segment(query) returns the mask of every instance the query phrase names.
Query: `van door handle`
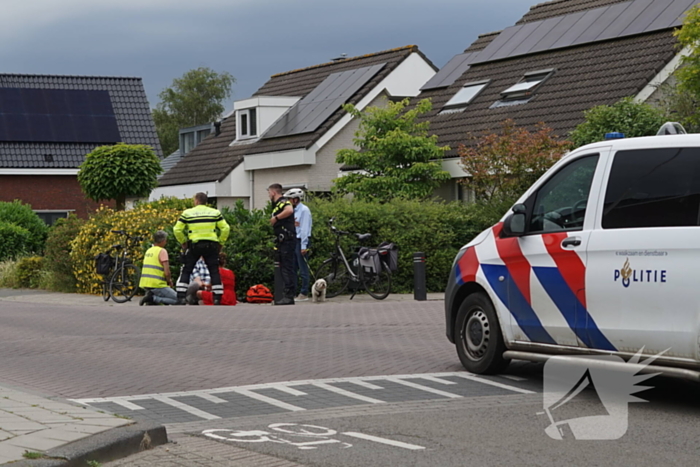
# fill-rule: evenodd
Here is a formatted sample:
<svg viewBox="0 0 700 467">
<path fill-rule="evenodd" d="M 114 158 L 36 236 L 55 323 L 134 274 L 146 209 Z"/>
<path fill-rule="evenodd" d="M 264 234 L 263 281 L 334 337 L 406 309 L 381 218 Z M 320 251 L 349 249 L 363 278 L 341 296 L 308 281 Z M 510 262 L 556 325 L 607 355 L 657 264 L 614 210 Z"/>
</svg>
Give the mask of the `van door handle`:
<svg viewBox="0 0 700 467">
<path fill-rule="evenodd" d="M 568 237 L 562 241 L 561 246 L 564 247 L 576 247 L 581 245 L 581 239 L 578 237 Z"/>
</svg>

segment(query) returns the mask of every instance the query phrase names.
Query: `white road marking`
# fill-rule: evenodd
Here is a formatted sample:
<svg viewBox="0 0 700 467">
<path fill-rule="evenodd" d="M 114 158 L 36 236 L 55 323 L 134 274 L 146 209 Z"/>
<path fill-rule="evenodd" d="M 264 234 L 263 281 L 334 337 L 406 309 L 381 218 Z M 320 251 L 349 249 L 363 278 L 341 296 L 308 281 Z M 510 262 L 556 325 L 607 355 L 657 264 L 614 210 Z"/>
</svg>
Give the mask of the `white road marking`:
<svg viewBox="0 0 700 467">
<path fill-rule="evenodd" d="M 511 375 L 500 375 L 501 377 L 512 380 L 517 382 L 528 381 L 526 380 L 528 379 L 517 376 Z"/>
<path fill-rule="evenodd" d="M 446 385 L 454 385 L 458 383 L 451 381 L 432 376 L 421 376 L 418 378 Z"/>
<path fill-rule="evenodd" d="M 384 438 L 379 437 L 356 432 L 344 432 L 341 434 L 348 436 L 356 438 L 375 442 L 388 445 L 402 448 L 412 450 L 424 450 L 425 447 Z"/>
<path fill-rule="evenodd" d="M 270 386 L 270 387 L 280 391 L 283 392 L 296 396 L 304 396 L 308 394 L 283 384 L 279 384 L 277 385 Z"/>
<path fill-rule="evenodd" d="M 242 395 L 282 408 L 286 410 L 293 411 L 303 411 L 306 409 L 299 407 L 295 406 L 263 395 L 246 389 L 239 388 L 232 391 Z"/>
<path fill-rule="evenodd" d="M 325 383 L 314 383 L 314 386 L 321 388 L 328 391 L 336 393 L 342 395 L 346 397 L 352 398 L 369 403 L 374 404 L 381 404 L 386 402 L 376 399 L 372 398 L 358 394 L 339 388 L 330 385 Z"/>
<path fill-rule="evenodd" d="M 404 379 L 389 377 L 391 378 L 386 378 L 387 380 L 423 391 L 428 392 L 439 395 L 449 398 L 461 398 L 462 396 L 455 394 L 439 390 L 426 386 L 421 385 L 416 383 L 403 380 Z"/>
<path fill-rule="evenodd" d="M 213 420 L 220 419 L 221 417 L 211 414 L 191 406 L 175 400 L 168 397 L 160 396 L 154 396 L 152 399 L 180 409 L 193 415 L 197 416 L 206 420 Z"/>
<path fill-rule="evenodd" d="M 516 392 L 523 394 L 534 394 L 535 392 L 500 383 L 483 378 L 467 373 L 459 373 L 455 376 L 473 381 L 478 382 L 489 385 Z"/>
<path fill-rule="evenodd" d="M 112 398 L 108 400 L 105 400 L 105 402 L 112 402 L 126 408 L 130 410 L 143 410 L 143 407 L 139 406 L 128 401 L 124 399 L 118 398 Z"/>
<path fill-rule="evenodd" d="M 367 382 L 362 380 L 349 380 L 350 383 L 369 389 L 377 390 L 378 389 L 384 389 L 383 387 L 373 384 Z"/>
<path fill-rule="evenodd" d="M 201 391 L 193 394 L 203 399 L 216 404 L 227 403 L 228 401 L 224 399 L 222 399 L 213 395 L 203 391 Z"/>
</svg>

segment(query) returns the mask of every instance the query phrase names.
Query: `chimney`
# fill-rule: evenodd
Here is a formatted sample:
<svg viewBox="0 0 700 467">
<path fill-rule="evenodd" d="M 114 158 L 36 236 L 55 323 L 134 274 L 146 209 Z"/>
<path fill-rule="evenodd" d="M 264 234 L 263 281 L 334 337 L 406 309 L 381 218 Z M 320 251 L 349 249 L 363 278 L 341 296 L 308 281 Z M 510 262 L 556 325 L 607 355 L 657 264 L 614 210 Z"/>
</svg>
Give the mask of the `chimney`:
<svg viewBox="0 0 700 467">
<path fill-rule="evenodd" d="M 215 136 L 219 136 L 221 133 L 221 121 L 216 121 L 218 122 L 214 122 L 215 134 Z"/>
</svg>

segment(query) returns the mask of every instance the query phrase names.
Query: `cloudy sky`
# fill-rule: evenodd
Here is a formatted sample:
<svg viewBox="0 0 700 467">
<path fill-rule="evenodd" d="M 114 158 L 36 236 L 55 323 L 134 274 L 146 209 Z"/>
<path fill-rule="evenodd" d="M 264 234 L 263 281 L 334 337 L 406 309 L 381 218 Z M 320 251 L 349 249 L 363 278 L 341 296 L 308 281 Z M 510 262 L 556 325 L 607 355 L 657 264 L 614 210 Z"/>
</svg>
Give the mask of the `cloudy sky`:
<svg viewBox="0 0 700 467">
<path fill-rule="evenodd" d="M 0 0 L 0 73 L 19 73 L 130 76 L 142 76 L 151 106 L 157 105 L 159 92 L 187 70 L 203 66 L 233 74 L 237 79 L 232 100 L 247 98 L 273 74 L 325 62 L 343 53 L 354 56 L 412 44 L 417 45 L 439 67 L 465 48 L 480 34 L 502 29 L 513 24 L 533 5 L 543 0 L 357 0 L 340 2 L 329 0 Z"/>
</svg>

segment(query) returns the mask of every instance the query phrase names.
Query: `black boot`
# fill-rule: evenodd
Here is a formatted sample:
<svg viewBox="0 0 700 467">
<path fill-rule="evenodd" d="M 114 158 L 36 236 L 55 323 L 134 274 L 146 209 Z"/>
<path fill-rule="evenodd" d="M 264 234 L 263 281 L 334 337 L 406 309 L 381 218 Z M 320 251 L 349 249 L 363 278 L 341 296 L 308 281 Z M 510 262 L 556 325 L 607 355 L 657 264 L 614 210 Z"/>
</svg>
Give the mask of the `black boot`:
<svg viewBox="0 0 700 467">
<path fill-rule="evenodd" d="M 154 304 L 153 295 L 151 290 L 146 290 L 145 294 L 142 298 L 139 303 L 140 307 L 145 305 L 149 306 Z"/>
<path fill-rule="evenodd" d="M 220 306 L 221 304 L 221 296 L 217 295 L 214 295 L 213 302 L 214 306 Z"/>
</svg>

